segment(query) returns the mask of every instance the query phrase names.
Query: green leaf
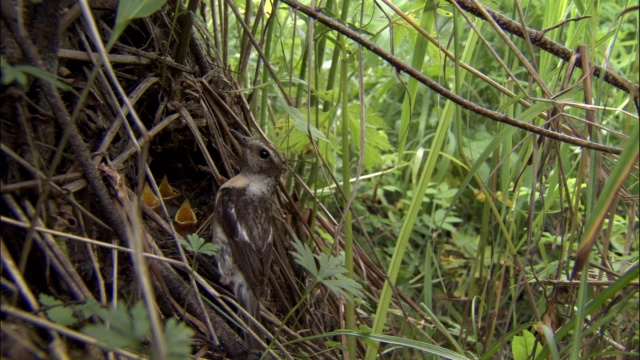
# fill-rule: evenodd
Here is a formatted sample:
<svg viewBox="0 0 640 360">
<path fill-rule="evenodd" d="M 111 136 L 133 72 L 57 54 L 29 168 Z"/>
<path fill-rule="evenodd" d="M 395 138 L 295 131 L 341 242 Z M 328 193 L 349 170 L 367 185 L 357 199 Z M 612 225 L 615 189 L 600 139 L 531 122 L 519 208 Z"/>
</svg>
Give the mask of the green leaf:
<svg viewBox="0 0 640 360">
<path fill-rule="evenodd" d="M 110 310 L 108 314 L 107 319 L 110 323 L 113 329 L 118 332 L 125 335 L 133 335 L 132 326 L 132 321 L 129 314 L 127 309 L 122 303 L 118 303 L 118 306 L 114 309 Z"/>
<path fill-rule="evenodd" d="M 191 246 L 191 247 L 195 252 L 203 246 L 205 242 L 205 240 L 197 235 L 198 234 L 188 234 L 187 237 Z"/>
<path fill-rule="evenodd" d="M 94 299 L 90 299 L 83 305 L 79 305 L 78 308 L 84 317 L 88 318 L 95 315 L 104 320 L 108 315 L 108 310 L 102 307 L 103 306 Z"/>
<path fill-rule="evenodd" d="M 322 253 L 315 256 L 308 245 L 301 243 L 297 238 L 293 243 L 295 250 L 292 254 L 296 262 L 305 268 L 317 282 L 324 284 L 330 290 L 336 294 L 344 296 L 348 298 L 362 297 L 362 286 L 354 280 L 343 275 L 348 272 L 344 265 L 344 261 L 343 257 L 338 257 Z"/>
<path fill-rule="evenodd" d="M 99 317 L 108 324 L 103 325 L 91 324 L 84 327 L 81 331 L 86 334 L 93 337 L 102 342 L 107 349 L 112 349 L 125 347 L 140 348 L 141 343 L 150 329 L 150 324 L 147 311 L 144 303 L 141 299 L 129 310 L 121 301 L 115 309 L 104 309 L 94 300 L 89 300 L 82 311 L 90 316 L 95 315 Z"/>
<path fill-rule="evenodd" d="M 0 68 L 2 76 L 1 81 L 2 85 L 8 85 L 16 82 L 24 86 L 27 84 L 28 80 L 25 74 L 14 67 L 7 63 L 5 57 L 0 57 Z"/>
<path fill-rule="evenodd" d="M 367 108 L 365 111 L 366 124 L 364 130 L 365 141 L 363 154 L 364 156 L 363 161 L 365 168 L 370 169 L 382 165 L 383 161 L 382 156 L 382 152 L 391 151 L 393 149 L 384 130 L 388 128 L 385 121 L 376 113 Z M 360 104 L 352 104 L 348 109 L 350 122 L 349 124 L 352 141 L 360 152 L 361 133 L 360 114 Z"/>
<path fill-rule="evenodd" d="M 46 311 L 47 317 L 52 321 L 60 325 L 69 327 L 77 324 L 77 320 L 74 316 L 71 308 L 63 306 L 58 306 L 50 309 Z"/>
<path fill-rule="evenodd" d="M 184 323 L 178 322 L 175 318 L 171 318 L 166 321 L 164 333 L 166 345 L 168 352 L 168 359 L 172 359 L 179 360 L 188 358 L 191 354 L 191 339 L 193 335 L 193 330 Z"/>
<path fill-rule="evenodd" d="M 56 87 L 62 90 L 67 91 L 72 91 L 71 87 L 62 81 L 60 77 L 45 70 L 36 67 L 25 65 L 15 66 L 16 70 L 17 70 L 34 77 L 51 83 Z"/>
<path fill-rule="evenodd" d="M 141 300 L 128 309 L 120 303 L 116 309 L 105 311 L 95 311 L 102 308 L 96 306 L 97 302 L 93 301 L 87 302 L 84 312 L 96 314 L 102 313 L 101 319 L 109 323 L 104 325 L 92 324 L 86 326 L 80 331 L 102 342 L 104 347 L 109 350 L 120 348 L 130 348 L 139 349 L 150 329 L 150 323 L 145 303 Z M 165 324 L 164 336 L 167 346 L 169 359 L 186 359 L 191 353 L 191 339 L 193 332 L 189 327 L 171 317 Z"/>
<path fill-rule="evenodd" d="M 325 341 L 324 343 L 325 347 L 330 348 L 341 348 L 341 346 L 342 346 L 340 342 L 332 341 Z"/>
<path fill-rule="evenodd" d="M 140 340 L 144 339 L 145 335 L 151 330 L 150 322 L 145 303 L 140 299 L 132 308 L 130 312 L 133 320 L 131 329 L 133 337 Z"/>
<path fill-rule="evenodd" d="M 187 241 L 183 239 L 179 239 L 179 242 L 183 245 L 186 250 L 193 252 L 193 248 L 190 242 Z"/>
<path fill-rule="evenodd" d="M 199 253 L 200 253 L 211 256 L 216 255 L 220 247 L 219 245 L 208 242 L 202 246 L 199 251 Z"/>
<path fill-rule="evenodd" d="M 104 344 L 104 347 L 108 350 L 113 350 L 119 348 L 123 348 L 132 345 L 130 338 L 111 329 L 106 328 L 104 325 L 97 325 L 91 324 L 84 327 L 81 332 L 96 339 Z"/>
<path fill-rule="evenodd" d="M 46 306 L 51 306 L 60 305 L 64 303 L 62 301 L 51 296 L 46 294 L 40 294 L 38 298 L 41 305 Z"/>
<path fill-rule="evenodd" d="M 343 274 L 348 271 L 342 266 L 343 260 L 337 257 L 323 253 L 313 256 L 318 260 L 319 266 L 318 274 L 317 275 L 319 280 L 323 280 L 339 274 Z"/>
<path fill-rule="evenodd" d="M 304 244 L 297 239 L 295 239 L 293 243 L 295 250 L 294 252 L 291 252 L 296 262 L 306 269 L 314 278 L 318 279 L 318 269 L 316 265 L 314 256 L 311 250 L 308 245 Z"/>
<path fill-rule="evenodd" d="M 134 1 L 119 1 L 117 16 L 115 25 L 106 49 L 110 49 L 131 21 L 135 19 L 150 16 L 162 7 L 166 2 L 166 0 L 138 0 Z"/>
<path fill-rule="evenodd" d="M 321 282 L 337 295 L 341 295 L 347 298 L 351 299 L 355 297 L 362 297 L 362 286 L 354 280 L 350 278 L 348 278 L 342 274 L 337 274 L 334 279 L 326 279 Z"/>
<path fill-rule="evenodd" d="M 20 65 L 12 66 L 6 62 L 3 56 L 0 62 L 0 66 L 2 73 L 2 77 L 1 81 L 3 85 L 8 85 L 14 82 L 14 81 L 24 86 L 27 85 L 28 81 L 27 74 L 35 78 L 52 83 L 56 87 L 64 91 L 73 91 L 72 87 L 63 82 L 60 77 L 42 69 L 28 65 Z"/>
<path fill-rule="evenodd" d="M 313 125 L 308 122 L 307 119 L 306 113 L 301 112 L 299 109 L 288 106 L 283 107 L 287 113 L 293 120 L 293 126 L 299 131 L 304 134 L 311 135 L 312 139 L 316 141 L 318 140 L 329 141 L 323 132 Z"/>
<path fill-rule="evenodd" d="M 364 332 L 349 330 L 337 330 L 332 332 L 319 335 L 316 337 L 339 336 L 355 336 L 361 338 L 366 342 L 371 341 L 377 343 L 384 343 L 388 345 L 394 345 L 421 351 L 427 354 L 432 354 L 439 358 L 459 360 L 466 360 L 470 358 L 446 348 L 421 341 L 410 339 L 403 337 L 384 335 L 379 335 L 368 332 Z M 308 337 L 312 339 L 314 337 Z"/>
<path fill-rule="evenodd" d="M 39 294 L 39 300 L 42 305 L 46 307 L 50 307 L 46 312 L 47 317 L 52 321 L 60 325 L 65 326 L 72 326 L 76 324 L 77 320 L 74 316 L 72 308 L 64 306 L 62 301 L 51 296 L 46 294 Z"/>
<path fill-rule="evenodd" d="M 512 352 L 514 360 L 528 360 L 529 356 L 533 351 L 535 343 L 535 336 L 530 332 L 526 330 L 523 330 L 523 336 L 514 336 L 512 340 Z M 538 346 L 537 349 L 540 350 L 541 346 Z"/>
<path fill-rule="evenodd" d="M 203 254 L 212 256 L 216 254 L 219 249 L 219 245 L 208 242 L 204 239 L 194 233 L 187 235 L 188 242 L 184 240 L 180 239 L 180 243 L 188 250 L 196 254 L 202 253 Z"/>
</svg>

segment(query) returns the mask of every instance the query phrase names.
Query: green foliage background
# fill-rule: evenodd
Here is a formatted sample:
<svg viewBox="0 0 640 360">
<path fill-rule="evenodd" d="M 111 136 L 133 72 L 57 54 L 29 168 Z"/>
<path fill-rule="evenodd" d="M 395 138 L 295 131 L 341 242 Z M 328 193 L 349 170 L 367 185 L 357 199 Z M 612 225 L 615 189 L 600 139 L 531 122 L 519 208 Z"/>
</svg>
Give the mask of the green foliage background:
<svg viewBox="0 0 640 360">
<path fill-rule="evenodd" d="M 244 12 L 265 13 L 252 36 L 261 40 L 266 59 L 259 59 L 255 51 L 242 52 L 243 36 L 230 49 L 229 63 L 255 99 L 252 104 L 259 122 L 289 159 L 290 166 L 312 189 L 314 197 L 302 197 L 312 203 L 316 198 L 338 217 L 352 216 L 359 221 L 341 221 L 346 236 L 382 261 L 377 265 L 389 274 L 390 282 L 427 307 L 438 320 L 386 310 L 393 295 L 384 288 L 356 307 L 374 318 L 372 334 L 380 333 L 388 323 L 408 331 L 399 336 L 451 346 L 437 332 L 451 333 L 468 355 L 499 354 L 519 359 L 534 353 L 541 357 L 551 350 L 554 357 L 577 358 L 589 353 L 601 356 L 618 352 L 605 338 L 638 345 L 637 302 L 637 268 L 630 267 L 638 258 L 637 204 L 638 194 L 637 148 L 624 183 L 610 203 L 595 206 L 618 156 L 601 154 L 543 138 L 481 117 L 454 105 L 449 100 L 395 70 L 378 57 L 333 30 L 282 4 L 235 2 Z M 585 105 L 585 83 L 581 69 L 568 73 L 569 64 L 509 34 L 516 48 L 511 48 L 488 23 L 459 10 L 448 1 L 346 2 L 317 2 L 323 13 L 338 19 L 457 94 L 481 106 L 539 126 L 545 126 L 614 147 L 634 149 L 639 119 L 631 95 L 593 77 L 593 106 Z M 570 49 L 586 44 L 590 62 L 614 69 L 621 77 L 638 82 L 638 11 L 622 12 L 636 4 L 631 1 L 538 1 L 488 2 L 484 5 L 534 29 L 550 29 L 544 35 Z M 608 299 L 615 310 L 602 308 L 595 314 L 577 313 L 584 321 L 583 328 L 576 326 L 568 337 L 549 337 L 548 329 L 557 330 L 612 283 L 597 285 L 591 281 L 615 281 L 625 271 L 636 272 L 635 281 L 624 285 L 627 305 Z M 590 265 L 582 283 L 570 280 L 576 254 L 592 213 L 606 214 L 609 208 L 614 210 L 597 230 L 597 240 L 588 260 L 607 267 L 607 273 Z M 452 61 L 416 30 L 417 25 L 450 51 L 457 61 Z M 590 317 L 614 319 L 595 332 Z M 463 70 L 461 63 L 468 64 L 486 77 Z M 378 344 L 368 346 L 367 359 L 374 356 Z M 413 326 L 406 322 L 425 320 L 432 325 Z M 267 72 L 264 60 L 275 70 L 276 79 Z M 230 19 L 230 27 L 242 35 L 239 25 Z M 530 345 L 534 332 L 538 334 L 538 347 Z M 588 108 L 596 125 L 586 124 Z M 290 190 L 302 191 L 293 181 Z M 558 298 L 566 291 L 569 301 Z M 518 57 L 527 58 L 529 69 Z"/>
</svg>

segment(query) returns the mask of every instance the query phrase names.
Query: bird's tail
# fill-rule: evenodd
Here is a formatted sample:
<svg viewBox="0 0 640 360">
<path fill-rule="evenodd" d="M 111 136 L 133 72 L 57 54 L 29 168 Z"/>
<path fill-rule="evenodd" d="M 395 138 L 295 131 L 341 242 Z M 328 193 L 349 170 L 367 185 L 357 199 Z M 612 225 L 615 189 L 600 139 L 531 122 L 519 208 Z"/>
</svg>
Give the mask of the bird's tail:
<svg viewBox="0 0 640 360">
<path fill-rule="evenodd" d="M 261 323 L 260 302 L 258 297 L 254 291 L 247 286 L 241 286 L 236 289 L 237 298 L 240 304 L 253 318 L 256 322 Z M 249 350 L 260 351 L 264 350 L 264 346 L 251 334 L 245 332 L 245 341 L 249 349 Z M 251 331 L 261 337 L 261 332 L 258 325 L 254 323 L 254 321 L 245 316 L 241 316 L 242 320 L 248 325 Z"/>
</svg>

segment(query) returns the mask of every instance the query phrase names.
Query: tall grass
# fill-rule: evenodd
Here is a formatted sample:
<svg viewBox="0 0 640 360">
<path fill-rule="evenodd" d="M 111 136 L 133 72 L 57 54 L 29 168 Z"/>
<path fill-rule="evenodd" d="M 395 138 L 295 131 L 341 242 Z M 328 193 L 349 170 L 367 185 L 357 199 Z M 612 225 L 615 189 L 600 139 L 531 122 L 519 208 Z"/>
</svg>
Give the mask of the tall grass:
<svg viewBox="0 0 640 360">
<path fill-rule="evenodd" d="M 439 2 L 382 2 L 374 6 L 366 2 L 324 2 L 321 10 L 348 25 L 462 97 L 522 121 L 624 150 L 620 156 L 582 149 L 479 117 L 401 74 L 365 50 L 360 58 L 358 44 L 280 3 L 266 17 L 264 36 L 267 60 L 277 69 L 277 81 L 287 85 L 282 93 L 263 66 L 258 70 L 260 102 L 254 103 L 262 124 L 274 134 L 295 165 L 294 169 L 314 189 L 333 190 L 330 194 L 316 192 L 317 197 L 340 218 L 345 236 L 343 248 L 348 268 L 353 271 L 353 246 L 368 248 L 387 278 L 381 289 L 373 288 L 361 304 L 345 303 L 346 329 L 369 324 L 372 337 L 389 331 L 479 356 L 489 354 L 514 355 L 525 330 L 538 335 L 538 344 L 524 349 L 531 354 L 578 358 L 593 352 L 611 355 L 639 341 L 631 319 L 638 312 L 615 304 L 619 297 L 637 302 L 637 279 L 623 275 L 638 258 L 637 208 L 638 192 L 637 116 L 631 95 L 604 82 L 602 78 L 585 78 L 583 71 L 489 22 L 474 17 L 456 5 Z M 486 4 L 522 25 L 547 30 L 543 35 L 572 50 L 584 44 L 591 65 L 612 66 L 621 77 L 637 82 L 637 12 L 621 13 L 634 2 L 539 1 Z M 360 146 L 361 130 L 350 125 L 349 106 L 359 105 L 363 127 L 369 126 L 367 114 L 379 113 L 388 126 L 376 131 L 393 145 L 374 166 L 363 166 L 367 180 L 352 179 L 367 149 Z M 425 312 L 410 310 L 395 292 L 400 289 L 424 304 Z M 381 350 L 379 342 L 365 342 L 366 358 L 373 359 Z M 350 358 L 358 357 L 354 342 L 347 340 Z M 258 84 L 247 69 L 246 87 Z M 607 324 L 596 321 L 602 318 L 616 320 Z M 294 117 L 290 105 L 299 110 Z M 298 133 L 309 135 L 303 141 Z M 239 58 L 254 56 L 240 53 Z"/>
</svg>

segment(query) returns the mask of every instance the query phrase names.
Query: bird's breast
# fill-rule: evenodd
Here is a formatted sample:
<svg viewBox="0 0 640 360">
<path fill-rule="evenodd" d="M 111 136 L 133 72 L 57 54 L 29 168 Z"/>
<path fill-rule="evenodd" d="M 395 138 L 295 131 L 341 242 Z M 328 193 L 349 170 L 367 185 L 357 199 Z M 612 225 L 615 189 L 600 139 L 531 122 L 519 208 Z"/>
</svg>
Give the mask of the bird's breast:
<svg viewBox="0 0 640 360">
<path fill-rule="evenodd" d="M 267 184 L 260 182 L 249 182 L 248 186 L 247 187 L 247 191 L 249 195 L 258 196 L 265 196 L 270 195 L 270 191 L 271 189 Z"/>
</svg>

